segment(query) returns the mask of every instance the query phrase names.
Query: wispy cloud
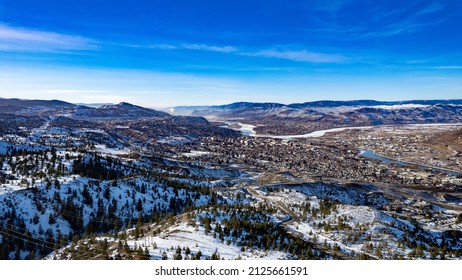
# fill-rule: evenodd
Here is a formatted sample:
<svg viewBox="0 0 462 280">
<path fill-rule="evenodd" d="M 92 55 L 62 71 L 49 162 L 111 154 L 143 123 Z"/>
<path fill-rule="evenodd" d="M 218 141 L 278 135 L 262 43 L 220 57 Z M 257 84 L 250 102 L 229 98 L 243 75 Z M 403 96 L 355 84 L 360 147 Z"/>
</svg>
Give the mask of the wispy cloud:
<svg viewBox="0 0 462 280">
<path fill-rule="evenodd" d="M 419 10 L 418 11 L 415 15 L 416 16 L 422 16 L 433 13 L 438 12 L 446 8 L 446 5 L 442 3 L 438 2 L 433 2 Z"/>
<path fill-rule="evenodd" d="M 385 37 L 409 33 L 413 33 L 422 30 L 427 27 L 431 26 L 435 26 L 443 23 L 446 19 L 443 17 L 436 20 L 434 19 L 430 20 L 426 19 L 426 16 L 439 12 L 446 8 L 447 6 L 441 3 L 437 2 L 432 2 L 432 3 L 423 7 L 419 9 L 412 7 L 405 9 L 399 11 L 399 13 L 407 13 L 411 15 L 407 16 L 401 16 L 401 19 L 394 22 L 390 24 L 384 25 L 379 29 L 368 32 L 363 33 L 361 37 L 367 38 L 376 37 Z"/>
<path fill-rule="evenodd" d="M 111 91 L 103 90 L 83 90 L 65 89 L 53 89 L 51 90 L 41 90 L 40 93 L 51 94 L 79 94 L 98 93 L 108 93 Z"/>
<path fill-rule="evenodd" d="M 439 70 L 457 70 L 462 69 L 462 66 L 460 65 L 449 65 L 447 66 L 436 66 L 430 67 L 428 68 Z"/>
<path fill-rule="evenodd" d="M 183 44 L 182 47 L 186 49 L 195 50 L 200 50 L 217 52 L 230 53 L 234 53 L 238 51 L 239 50 L 235 47 L 231 46 L 216 46 L 201 44 Z"/>
<path fill-rule="evenodd" d="M 171 44 L 150 44 L 152 45 L 148 45 L 147 48 L 155 49 L 166 50 L 174 50 L 179 49 L 179 46 Z M 128 46 L 130 47 L 141 48 L 145 48 L 145 46 L 133 45 Z"/>
<path fill-rule="evenodd" d="M 241 56 L 248 56 L 270 58 L 282 59 L 300 62 L 325 63 L 342 63 L 347 61 L 346 57 L 341 55 L 324 53 L 315 52 L 300 48 L 293 50 L 288 48 L 284 49 L 251 49 L 227 45 L 223 46 L 212 45 L 192 43 L 183 43 L 179 44 L 152 44 L 145 47 L 146 48 L 165 50 L 191 50 L 223 53 Z M 138 45 L 130 47 L 143 47 Z"/>
<path fill-rule="evenodd" d="M 96 43 L 92 40 L 84 37 L 68 35 L 54 32 L 42 31 L 24 28 L 14 27 L 0 23 L 0 51 L 27 52 L 54 52 L 80 50 L 89 50 L 97 48 Z"/>
<path fill-rule="evenodd" d="M 215 52 L 230 53 L 234 53 L 238 51 L 238 48 L 231 46 L 221 46 L 202 44 L 191 43 L 173 44 L 164 44 L 160 43 L 162 44 L 152 44 L 147 46 L 147 48 L 165 50 L 179 50 L 183 49 L 189 50 L 208 51 Z M 134 45 L 136 46 L 131 45 L 133 46 L 130 47 L 144 47 L 142 46 Z"/>
<path fill-rule="evenodd" d="M 340 55 L 320 53 L 303 50 L 263 50 L 251 53 L 248 53 L 248 55 L 255 56 L 273 58 L 283 59 L 301 62 L 324 63 L 341 63 L 346 61 L 345 57 Z"/>
<path fill-rule="evenodd" d="M 447 18 L 448 14 L 436 18 L 431 16 L 449 10 L 451 2 L 432 1 L 434 2 L 424 4 L 416 1 L 404 2 L 399 7 L 391 7 L 385 2 L 380 5 L 371 5 L 368 2 L 360 1 L 336 0 L 338 1 L 322 1 L 314 6 L 313 10 L 329 12 L 331 16 L 326 18 L 321 15 L 315 18 L 320 26 L 306 30 L 324 38 L 355 39 L 381 38 L 413 33 L 418 32 L 432 26 L 438 25 L 444 22 Z M 366 20 L 360 20 L 356 23 L 349 22 L 346 24 L 343 18 L 343 8 L 351 4 L 358 8 L 363 5 L 359 12 L 361 16 L 367 16 Z M 331 19 L 334 14 L 336 19 Z"/>
</svg>

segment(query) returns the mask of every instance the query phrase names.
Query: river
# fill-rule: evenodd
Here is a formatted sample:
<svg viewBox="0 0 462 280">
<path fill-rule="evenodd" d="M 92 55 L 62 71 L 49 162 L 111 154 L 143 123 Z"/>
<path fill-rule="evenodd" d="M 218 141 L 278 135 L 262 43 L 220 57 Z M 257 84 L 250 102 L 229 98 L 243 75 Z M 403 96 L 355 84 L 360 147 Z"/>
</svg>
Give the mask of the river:
<svg viewBox="0 0 462 280">
<path fill-rule="evenodd" d="M 257 126 L 248 124 L 244 124 L 237 122 L 224 122 L 227 124 L 219 127 L 232 129 L 238 131 L 240 131 L 243 136 L 254 136 L 254 137 L 258 136 L 255 131 L 254 128 Z M 239 128 L 235 128 L 232 126 L 236 126 L 236 125 L 240 127 Z"/>
<path fill-rule="evenodd" d="M 288 140 L 300 138 L 313 138 L 322 137 L 327 133 L 334 132 L 338 132 L 346 130 L 357 129 L 369 129 L 373 127 L 371 126 L 365 126 L 363 127 L 349 127 L 335 128 L 324 130 L 315 131 L 310 133 L 298 135 L 256 135 L 259 137 L 266 137 L 270 138 Z"/>
<path fill-rule="evenodd" d="M 462 173 L 442 168 L 413 163 L 400 160 L 398 160 L 386 157 L 376 154 L 374 151 L 365 149 L 358 149 L 358 152 L 359 150 L 361 156 L 363 156 L 367 158 L 378 160 L 383 162 L 386 164 L 394 164 L 405 167 L 409 166 L 410 167 L 415 167 L 419 169 L 423 169 L 427 170 L 431 169 L 432 171 L 437 172 L 445 173 L 452 176 L 462 176 Z"/>
<path fill-rule="evenodd" d="M 226 122 L 226 125 L 220 127 L 223 127 L 233 129 L 241 132 L 243 136 L 247 136 L 260 137 L 277 139 L 288 140 L 300 138 L 312 138 L 321 137 L 330 132 L 337 132 L 345 130 L 354 129 L 369 129 L 373 126 L 355 127 L 349 127 L 335 128 L 324 130 L 315 131 L 310 133 L 297 135 L 273 135 L 257 134 L 255 130 L 256 125 L 245 124 L 237 122 Z M 232 128 L 233 125 L 238 125 L 240 128 Z"/>
</svg>

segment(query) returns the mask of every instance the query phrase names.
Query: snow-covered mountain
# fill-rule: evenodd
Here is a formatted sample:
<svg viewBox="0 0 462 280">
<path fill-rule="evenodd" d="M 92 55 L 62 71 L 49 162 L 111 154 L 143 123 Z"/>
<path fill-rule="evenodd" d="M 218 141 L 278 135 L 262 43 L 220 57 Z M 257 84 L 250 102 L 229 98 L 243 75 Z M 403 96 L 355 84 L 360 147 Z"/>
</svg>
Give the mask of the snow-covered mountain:
<svg viewBox="0 0 462 280">
<path fill-rule="evenodd" d="M 350 126 L 354 127 L 359 126 L 407 124 L 434 123 L 447 123 L 462 122 L 462 100 L 418 100 L 387 102 L 368 100 L 360 100 L 356 101 L 320 101 L 286 105 L 277 103 L 250 103 L 242 102 L 193 110 L 192 115 L 221 120 L 238 120 L 243 123 L 258 125 L 256 131 L 263 134 L 300 134 L 307 133 L 317 130 Z"/>
<path fill-rule="evenodd" d="M 76 106 L 70 116 L 74 118 L 88 119 L 89 118 L 124 119 L 156 118 L 170 117 L 169 113 L 166 113 L 134 105 L 127 103 L 123 102 L 116 105 L 105 105 L 95 108 L 84 106 Z"/>
<path fill-rule="evenodd" d="M 10 99 L 0 98 L 0 113 L 10 113 L 22 115 L 39 115 L 44 116 L 61 115 L 65 115 L 69 117 L 83 119 L 132 119 L 169 117 L 169 114 L 151 109 L 138 106 L 124 102 L 114 105 L 89 106 L 83 105 L 79 105 L 57 100 L 34 100 Z"/>
</svg>

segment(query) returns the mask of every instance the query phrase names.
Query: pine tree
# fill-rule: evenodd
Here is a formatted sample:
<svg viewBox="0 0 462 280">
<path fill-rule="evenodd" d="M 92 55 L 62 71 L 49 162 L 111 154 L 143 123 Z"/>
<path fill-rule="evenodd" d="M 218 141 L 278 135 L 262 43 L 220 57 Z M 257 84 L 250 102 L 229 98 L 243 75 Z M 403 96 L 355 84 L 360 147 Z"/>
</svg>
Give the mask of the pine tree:
<svg viewBox="0 0 462 280">
<path fill-rule="evenodd" d="M 211 259 L 212 260 L 220 260 L 220 256 L 218 252 L 218 249 L 216 248 L 215 252 L 212 254 Z"/>
<path fill-rule="evenodd" d="M 183 259 L 181 253 L 182 252 L 178 253 L 175 253 L 173 257 L 174 260 L 182 260 Z"/>
<path fill-rule="evenodd" d="M 4 243 L 2 247 L 0 258 L 2 260 L 7 260 L 9 259 L 9 255 L 10 249 L 8 243 Z"/>
<path fill-rule="evenodd" d="M 48 221 L 50 225 L 55 224 L 56 220 L 52 214 L 50 212 L 49 216 L 49 220 Z"/>
<path fill-rule="evenodd" d="M 110 191 L 109 187 L 106 187 L 104 192 L 103 197 L 108 200 L 110 199 Z"/>
<path fill-rule="evenodd" d="M 201 259 L 202 255 L 202 253 L 200 249 L 196 254 L 196 259 L 199 260 Z"/>
<path fill-rule="evenodd" d="M 137 206 L 136 204 L 136 209 L 139 213 L 140 212 L 143 210 L 143 205 L 141 199 L 138 199 Z"/>
</svg>

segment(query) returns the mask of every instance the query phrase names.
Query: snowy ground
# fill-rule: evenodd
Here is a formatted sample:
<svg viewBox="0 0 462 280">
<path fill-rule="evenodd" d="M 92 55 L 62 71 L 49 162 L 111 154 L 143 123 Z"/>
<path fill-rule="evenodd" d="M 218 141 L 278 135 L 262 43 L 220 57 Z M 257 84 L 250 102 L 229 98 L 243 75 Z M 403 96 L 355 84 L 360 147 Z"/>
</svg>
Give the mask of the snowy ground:
<svg viewBox="0 0 462 280">
<path fill-rule="evenodd" d="M 361 194 L 368 189 L 361 189 L 355 190 L 338 188 L 321 184 L 309 184 L 305 186 L 293 187 L 289 189 L 271 187 L 263 188 L 254 191 L 268 202 L 281 203 L 289 207 L 292 213 L 296 213 L 292 220 L 285 223 L 289 232 L 300 235 L 306 240 L 317 244 L 321 247 L 336 248 L 347 255 L 356 256 L 364 254 L 372 258 L 394 259 L 400 256 L 407 258 L 415 252 L 415 247 L 409 247 L 401 240 L 412 240 L 416 236 L 414 224 L 391 213 L 377 209 L 376 206 L 366 206 L 371 199 Z M 441 244 L 442 233 L 435 224 L 423 224 L 419 234 L 437 244 Z M 321 214 L 321 201 L 326 198 L 335 200 L 334 207 L 325 214 Z M 453 214 L 449 219 L 438 221 L 438 224 L 454 224 L 455 219 Z M 430 258 L 429 245 L 423 244 L 425 258 Z M 377 197 L 373 199 L 385 205 L 388 201 L 384 198 Z M 441 212 L 451 214 L 450 210 L 440 208 Z M 456 230 L 461 228 L 456 224 L 451 227 Z M 337 226 L 342 223 L 341 229 Z M 460 244 L 455 247 L 460 248 Z"/>
<path fill-rule="evenodd" d="M 130 150 L 127 148 L 109 148 L 105 145 L 99 144 L 101 145 L 95 145 L 95 151 L 96 151 L 103 154 L 116 155 L 125 155 L 130 153 Z"/>
<path fill-rule="evenodd" d="M 187 153 L 182 153 L 183 156 L 190 157 L 196 157 L 204 155 L 206 155 L 210 154 L 210 152 L 202 151 L 193 151 L 195 150 L 191 151 Z"/>
<path fill-rule="evenodd" d="M 196 228 L 186 223 L 182 223 L 166 230 L 159 235 L 146 237 L 136 240 L 131 240 L 127 243 L 131 246 L 139 245 L 147 246 L 152 259 L 161 259 L 163 250 L 167 253 L 169 259 L 172 259 L 176 249 L 179 245 L 182 248 L 186 247 L 190 248 L 192 254 L 196 254 L 199 250 L 203 253 L 203 258 L 210 257 L 216 250 L 223 259 L 237 259 L 239 256 L 244 259 L 284 259 L 287 254 L 276 251 L 268 251 L 256 250 L 256 249 L 241 251 L 241 247 L 236 246 L 232 244 L 228 245 L 224 242 L 221 242 L 212 236 L 204 234 L 204 228 L 200 227 Z M 152 248 L 155 242 L 157 249 Z"/>
<path fill-rule="evenodd" d="M 373 127 L 369 126 L 366 126 L 364 127 L 350 127 L 334 128 L 325 130 L 315 131 L 307 134 L 295 135 L 257 135 L 255 136 L 262 137 L 267 137 L 276 139 L 289 140 L 299 138 L 313 138 L 322 137 L 327 133 L 334 132 L 338 132 L 346 130 L 350 130 L 355 129 L 355 130 L 360 129 L 369 129 Z"/>
</svg>

